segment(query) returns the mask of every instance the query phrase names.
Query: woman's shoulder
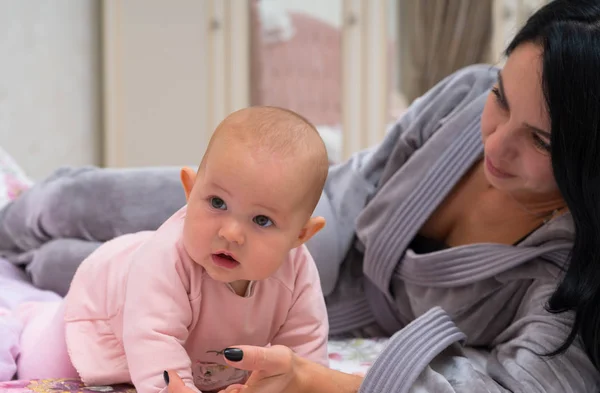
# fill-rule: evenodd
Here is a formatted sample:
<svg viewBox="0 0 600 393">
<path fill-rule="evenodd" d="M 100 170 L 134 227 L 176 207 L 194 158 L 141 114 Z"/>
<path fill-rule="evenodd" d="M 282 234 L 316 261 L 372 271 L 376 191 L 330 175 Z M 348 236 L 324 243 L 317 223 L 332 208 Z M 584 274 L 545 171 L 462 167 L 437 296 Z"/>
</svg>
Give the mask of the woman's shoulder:
<svg viewBox="0 0 600 393">
<path fill-rule="evenodd" d="M 488 76 L 492 78 L 497 78 L 498 71 L 500 70 L 500 67 L 494 65 L 481 63 L 473 64 L 461 68 L 454 72 L 454 75 L 474 75 L 480 77 L 484 77 Z"/>
<path fill-rule="evenodd" d="M 441 80 L 433 87 L 421 97 L 417 98 L 413 104 L 415 111 L 422 115 L 425 112 L 432 112 L 436 114 L 452 112 L 458 112 L 470 106 L 475 102 L 479 102 L 482 95 L 487 94 L 497 80 L 498 74 L 498 68 L 494 66 L 483 64 L 475 64 L 460 69 L 452 73 Z M 473 108 L 473 114 L 479 116 L 482 108 Z"/>
<path fill-rule="evenodd" d="M 496 66 L 487 64 L 473 64 L 459 69 L 446 77 L 447 80 L 453 82 L 457 82 L 470 83 L 473 87 L 483 86 L 487 90 L 491 84 L 496 82 L 500 68 Z"/>
<path fill-rule="evenodd" d="M 483 64 L 475 64 L 460 69 L 447 76 L 439 82 L 428 92 L 420 99 L 430 99 L 432 105 L 434 100 L 438 103 L 444 103 L 453 111 L 461 110 L 470 105 L 475 101 L 478 101 L 481 96 L 488 93 L 492 86 L 496 83 L 498 75 L 498 68 L 494 66 Z M 478 108 L 473 112 L 480 116 L 481 109 Z"/>
<path fill-rule="evenodd" d="M 497 80 L 498 68 L 490 65 L 480 64 L 475 64 L 460 69 L 445 77 L 429 90 L 413 102 L 404 116 L 400 118 L 395 128 L 401 127 L 402 134 L 407 135 L 415 134 L 421 142 L 425 141 L 445 123 L 450 119 L 459 116 L 462 121 L 455 125 L 462 130 L 466 127 L 466 123 L 471 124 L 472 120 L 480 117 L 485 102 L 485 98 L 494 84 Z"/>
</svg>

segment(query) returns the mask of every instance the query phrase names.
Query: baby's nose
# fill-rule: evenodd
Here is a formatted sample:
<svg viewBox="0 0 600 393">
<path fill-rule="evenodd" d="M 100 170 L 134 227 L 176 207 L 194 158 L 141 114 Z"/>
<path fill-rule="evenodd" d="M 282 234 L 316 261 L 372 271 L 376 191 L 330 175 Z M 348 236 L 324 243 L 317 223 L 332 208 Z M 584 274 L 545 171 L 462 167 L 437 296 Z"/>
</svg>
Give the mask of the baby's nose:
<svg viewBox="0 0 600 393">
<path fill-rule="evenodd" d="M 244 244 L 244 235 L 242 227 L 239 223 L 234 220 L 230 220 L 222 226 L 219 232 L 219 236 L 231 243 L 236 243 L 240 245 Z"/>
</svg>

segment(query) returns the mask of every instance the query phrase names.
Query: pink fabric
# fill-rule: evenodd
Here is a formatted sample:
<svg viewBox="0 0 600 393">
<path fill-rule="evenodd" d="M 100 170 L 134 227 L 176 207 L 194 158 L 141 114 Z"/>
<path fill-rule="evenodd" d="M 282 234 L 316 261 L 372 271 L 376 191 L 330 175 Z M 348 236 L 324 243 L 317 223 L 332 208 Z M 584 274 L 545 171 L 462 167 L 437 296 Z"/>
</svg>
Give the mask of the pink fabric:
<svg viewBox="0 0 600 393">
<path fill-rule="evenodd" d="M 20 355 L 17 362 L 18 372 L 18 378 L 26 380 L 52 378 L 78 378 L 78 375 L 71 363 L 66 347 L 64 323 L 64 302 L 31 303 L 20 306 L 16 312 L 22 321 L 24 326 L 20 340 Z"/>
<path fill-rule="evenodd" d="M 133 381 L 139 393 L 158 392 L 165 389 L 162 374 L 165 369 L 176 370 L 190 388 L 212 390 L 245 380 L 248 373 L 225 365 L 221 352 L 226 347 L 238 344 L 261 345 L 282 344 L 290 347 L 300 355 L 327 366 L 327 343 L 328 325 L 325 306 L 316 267 L 305 246 L 291 250 L 288 261 L 269 279 L 253 283 L 247 297 L 237 296 L 227 284 L 212 280 L 201 266 L 189 259 L 182 246 L 181 237 L 186 210 L 185 206 L 155 232 L 145 232 L 123 236 L 105 244 L 84 261 L 75 276 L 65 300 L 66 341 L 72 361 L 84 382 L 91 385 L 105 385 Z"/>
<path fill-rule="evenodd" d="M 54 292 L 39 289 L 33 286 L 24 270 L 16 266 L 4 259 L 0 257 L 0 308 L 5 308 L 10 310 L 14 309 L 20 304 L 30 301 L 57 301 L 62 298 Z"/>
<path fill-rule="evenodd" d="M 22 325 L 19 320 L 15 318 L 9 310 L 0 308 L 0 381 L 4 381 L 12 379 L 15 374 L 17 369 L 16 360 L 20 352 L 19 341 L 20 334 L 22 329 Z"/>
<path fill-rule="evenodd" d="M 36 288 L 30 283 L 24 271 L 16 266 L 5 260 L 0 257 L 0 381 L 6 381 L 11 379 L 15 374 L 17 370 L 16 360 L 21 351 L 20 338 L 23 327 L 22 323 L 12 311 L 17 308 L 19 304 L 32 301 L 60 301 L 61 297 L 54 293 Z"/>
</svg>

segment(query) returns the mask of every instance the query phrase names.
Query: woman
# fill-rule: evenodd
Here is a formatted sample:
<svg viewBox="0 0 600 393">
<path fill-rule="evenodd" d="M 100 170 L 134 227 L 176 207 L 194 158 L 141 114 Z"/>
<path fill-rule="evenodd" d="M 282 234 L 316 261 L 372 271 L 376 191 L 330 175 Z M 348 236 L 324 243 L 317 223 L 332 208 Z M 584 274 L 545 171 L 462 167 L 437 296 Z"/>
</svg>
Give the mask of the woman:
<svg viewBox="0 0 600 393">
<path fill-rule="evenodd" d="M 334 288 L 326 297 L 333 334 L 395 333 L 384 352 L 363 380 L 309 363 L 282 347 L 263 348 L 235 347 L 225 352 L 232 366 L 255 371 L 243 392 L 437 392 L 591 392 L 600 389 L 600 264 L 600 28 L 600 1 L 555 0 L 533 15 L 508 47 L 506 67 L 499 71 L 480 66 L 470 67 L 449 77 L 415 103 L 387 138 L 395 140 L 392 147 L 386 141 L 374 152 L 361 153 L 348 163 L 332 170 L 327 189 L 345 197 L 330 201 L 334 217 L 329 219 L 340 231 L 340 244 L 348 251 L 340 265 Z M 169 393 L 185 391 L 175 373 L 169 373 Z"/>
</svg>

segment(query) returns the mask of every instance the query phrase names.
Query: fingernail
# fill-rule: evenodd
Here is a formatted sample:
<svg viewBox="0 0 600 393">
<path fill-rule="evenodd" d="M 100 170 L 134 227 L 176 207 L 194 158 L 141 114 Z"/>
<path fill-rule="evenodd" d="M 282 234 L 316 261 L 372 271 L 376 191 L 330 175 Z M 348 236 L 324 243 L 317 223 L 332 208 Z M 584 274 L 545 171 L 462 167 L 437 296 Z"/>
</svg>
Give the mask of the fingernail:
<svg viewBox="0 0 600 393">
<path fill-rule="evenodd" d="M 243 358 L 243 352 L 241 349 L 235 348 L 226 348 L 223 353 L 226 359 L 227 359 L 234 362 L 238 362 L 242 360 Z"/>
<path fill-rule="evenodd" d="M 167 371 L 164 371 L 163 373 L 163 377 L 166 384 L 167 385 L 169 385 L 169 375 Z"/>
</svg>

